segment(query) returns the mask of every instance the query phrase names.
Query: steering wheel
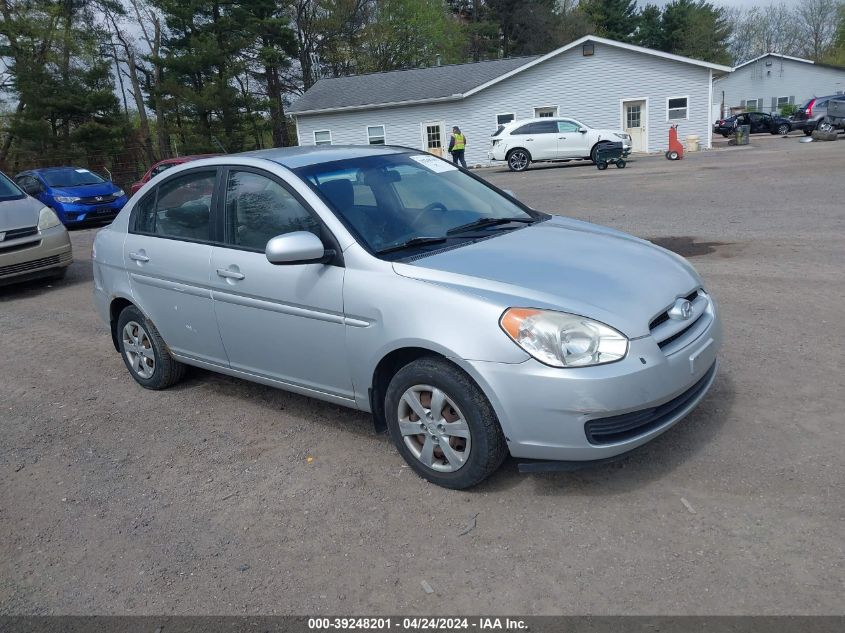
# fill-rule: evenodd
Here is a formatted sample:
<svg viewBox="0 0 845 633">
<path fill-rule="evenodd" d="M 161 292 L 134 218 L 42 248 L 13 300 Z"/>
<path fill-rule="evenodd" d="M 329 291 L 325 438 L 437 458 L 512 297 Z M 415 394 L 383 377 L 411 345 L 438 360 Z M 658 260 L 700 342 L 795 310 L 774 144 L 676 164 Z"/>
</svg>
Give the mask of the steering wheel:
<svg viewBox="0 0 845 633">
<path fill-rule="evenodd" d="M 424 207 L 411 221 L 411 225 L 416 225 L 419 220 L 425 215 L 434 210 L 438 209 L 445 213 L 446 213 L 450 210 L 443 203 L 439 202 L 432 202 Z"/>
</svg>

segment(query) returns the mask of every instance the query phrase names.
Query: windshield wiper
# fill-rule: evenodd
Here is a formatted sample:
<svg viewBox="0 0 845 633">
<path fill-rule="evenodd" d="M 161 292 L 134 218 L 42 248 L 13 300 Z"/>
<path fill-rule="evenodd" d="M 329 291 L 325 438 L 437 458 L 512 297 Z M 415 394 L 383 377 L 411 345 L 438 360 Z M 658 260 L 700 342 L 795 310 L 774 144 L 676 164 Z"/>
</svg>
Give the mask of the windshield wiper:
<svg viewBox="0 0 845 633">
<path fill-rule="evenodd" d="M 484 228 L 516 222 L 517 223 L 534 223 L 536 218 L 479 218 L 477 220 L 451 228 L 445 233 L 448 235 L 465 232 L 471 230 Z"/>
<path fill-rule="evenodd" d="M 383 254 L 401 250 L 419 245 L 439 243 L 445 242 L 447 239 L 446 237 L 422 236 L 418 236 L 401 243 L 383 248 L 375 252 L 378 254 Z"/>
</svg>

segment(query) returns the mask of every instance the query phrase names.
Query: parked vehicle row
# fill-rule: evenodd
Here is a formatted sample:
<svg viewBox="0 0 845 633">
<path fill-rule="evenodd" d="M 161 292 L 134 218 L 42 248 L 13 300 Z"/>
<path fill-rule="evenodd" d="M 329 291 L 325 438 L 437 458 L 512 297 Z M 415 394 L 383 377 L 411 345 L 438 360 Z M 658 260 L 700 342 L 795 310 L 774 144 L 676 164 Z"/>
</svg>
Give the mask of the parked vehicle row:
<svg viewBox="0 0 845 633">
<path fill-rule="evenodd" d="M 819 126 L 825 122 L 828 117 L 828 106 L 831 101 L 845 101 L 845 95 L 840 94 L 821 97 L 815 97 L 809 100 L 798 109 L 793 116 L 795 123 L 796 129 L 802 129 L 806 135 L 811 135 L 814 130 L 819 129 Z M 834 129 L 844 127 L 841 123 L 830 126 Z"/>
<path fill-rule="evenodd" d="M 676 424 L 700 402 L 714 381 L 722 332 L 715 304 L 691 264 L 669 251 L 619 231 L 535 211 L 471 173 L 427 153 L 395 146 L 301 146 L 207 159 L 170 168 L 142 187 L 110 225 L 97 233 L 93 249 L 94 301 L 131 376 L 141 386 L 155 391 L 175 384 L 189 364 L 373 413 L 376 429 L 386 429 L 400 454 L 420 477 L 448 488 L 467 488 L 494 472 L 508 454 L 520 459 L 524 470 L 558 469 L 562 462 L 610 458 L 644 444 Z"/>
<path fill-rule="evenodd" d="M 623 131 L 593 128 L 575 119 L 569 118 L 538 118 L 532 119 L 515 120 L 499 127 L 492 137 L 489 158 L 498 161 L 506 161 L 510 171 L 524 171 L 534 162 L 587 159 L 597 164 L 597 152 L 602 144 L 621 143 L 626 156 L 631 150 L 631 136 Z"/>
</svg>

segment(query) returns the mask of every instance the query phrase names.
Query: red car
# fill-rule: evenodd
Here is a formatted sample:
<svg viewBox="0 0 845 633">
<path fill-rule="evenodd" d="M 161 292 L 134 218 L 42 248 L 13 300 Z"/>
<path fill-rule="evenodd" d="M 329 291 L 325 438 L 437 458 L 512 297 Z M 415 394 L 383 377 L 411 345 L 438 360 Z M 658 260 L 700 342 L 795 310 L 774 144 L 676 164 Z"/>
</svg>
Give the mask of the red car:
<svg viewBox="0 0 845 633">
<path fill-rule="evenodd" d="M 145 184 L 158 174 L 174 166 L 195 160 L 217 156 L 220 154 L 202 154 L 200 155 L 195 155 L 176 157 L 162 160 L 156 163 L 151 167 L 147 171 L 140 180 L 132 184 L 130 195 L 135 193 Z"/>
</svg>

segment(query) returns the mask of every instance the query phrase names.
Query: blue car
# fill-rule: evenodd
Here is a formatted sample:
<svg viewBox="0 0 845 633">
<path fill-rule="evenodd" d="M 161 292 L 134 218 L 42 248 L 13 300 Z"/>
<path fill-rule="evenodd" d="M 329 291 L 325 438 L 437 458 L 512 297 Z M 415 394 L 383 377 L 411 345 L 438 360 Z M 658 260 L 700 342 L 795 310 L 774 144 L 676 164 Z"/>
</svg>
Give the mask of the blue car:
<svg viewBox="0 0 845 633">
<path fill-rule="evenodd" d="M 53 209 L 65 225 L 73 225 L 85 222 L 109 220 L 115 217 L 126 203 L 128 198 L 122 189 L 87 169 L 70 167 L 57 167 L 29 170 L 15 176 L 15 181 L 27 193 Z"/>
</svg>

